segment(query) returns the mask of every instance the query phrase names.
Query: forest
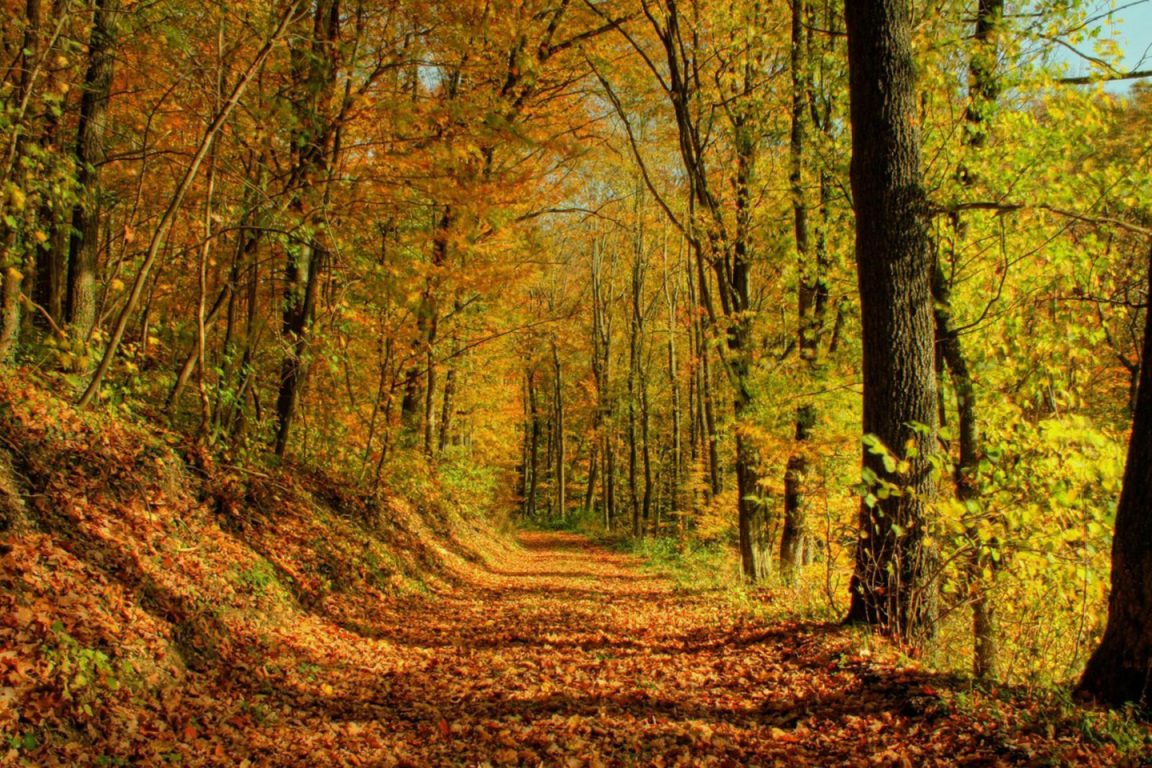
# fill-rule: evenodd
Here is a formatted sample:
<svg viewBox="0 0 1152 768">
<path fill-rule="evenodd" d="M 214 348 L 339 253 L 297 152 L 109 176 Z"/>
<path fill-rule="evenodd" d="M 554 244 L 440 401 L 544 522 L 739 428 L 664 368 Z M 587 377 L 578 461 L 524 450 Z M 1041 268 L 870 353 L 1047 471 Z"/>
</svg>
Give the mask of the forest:
<svg viewBox="0 0 1152 768">
<path fill-rule="evenodd" d="M 1148 51 L 1128 51 L 1115 21 L 1150 0 L 234 0 L 3 0 L 0 102 L 0 765 L 1137 765 L 1152 758 L 1152 368 L 1152 75 Z"/>
</svg>

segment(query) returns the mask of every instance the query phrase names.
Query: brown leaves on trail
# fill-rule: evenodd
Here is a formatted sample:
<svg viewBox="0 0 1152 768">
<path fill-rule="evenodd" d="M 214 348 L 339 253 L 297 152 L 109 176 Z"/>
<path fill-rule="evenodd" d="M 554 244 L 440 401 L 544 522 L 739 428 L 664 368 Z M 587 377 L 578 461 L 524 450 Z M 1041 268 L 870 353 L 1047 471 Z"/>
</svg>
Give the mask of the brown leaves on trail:
<svg viewBox="0 0 1152 768">
<path fill-rule="evenodd" d="M 185 765 L 306 766 L 646 766 L 847 765 L 853 766 L 1040 765 L 1043 760 L 1108 766 L 1114 752 L 1054 738 L 1030 743 L 1020 732 L 958 711 L 938 692 L 942 684 L 913 669 L 897 670 L 853 651 L 848 634 L 813 626 L 761 626 L 734 616 L 713 601 L 674 594 L 666 582 L 636 570 L 628 560 L 563 534 L 525 534 L 525 551 L 493 568 L 460 573 L 468 581 L 431 601 L 381 601 L 356 633 L 327 626 L 328 638 L 312 636 L 326 625 L 312 622 L 268 628 L 259 656 L 221 660 L 216 676 L 187 678 L 165 688 L 158 704 L 168 730 L 155 732 L 170 755 L 180 754 Z M 30 673 L 25 656 L 0 656 L 0 674 L 9 686 Z M 10 612 L 18 624 L 35 625 L 39 602 Z M 117 747 L 89 732 L 89 746 Z"/>
<path fill-rule="evenodd" d="M 462 583 L 431 600 L 381 600 L 353 633 L 322 622 L 233 630 L 264 638 L 258 654 L 221 659 L 215 675 L 174 678 L 163 688 L 160 710 L 167 727 L 159 742 L 185 764 L 393 766 L 659 766 L 844 765 L 856 766 L 1114 764 L 1118 756 L 1111 748 L 1091 747 L 1069 733 L 1036 737 L 1020 727 L 1023 713 L 1000 708 L 999 720 L 989 721 L 974 704 L 961 708 L 947 684 L 913 668 L 898 669 L 854 648 L 854 636 L 833 628 L 787 624 L 767 628 L 737 615 L 711 597 L 683 597 L 662 580 L 638 571 L 629 560 L 563 534 L 525 534 L 524 551 L 494 566 L 459 572 Z M 26 662 L 4 655 L 0 672 L 7 682 L 29 673 Z M 116 747 L 87 732 L 88 746 Z M 144 725 L 151 717 L 143 700 L 137 716 Z M 159 757 L 136 754 L 143 764 L 160 764 Z"/>
<path fill-rule="evenodd" d="M 21 445 L 20 470 L 37 489 L 32 502 L 41 532 L 6 538 L 0 577 L 0 765 L 456 766 L 856 766 L 1117 764 L 1115 747 L 1093 744 L 1076 718 L 1046 720 L 1022 704 L 990 700 L 877 652 L 861 653 L 859 635 L 838 628 L 782 623 L 769 626 L 714 595 L 684 595 L 628 558 L 567 534 L 525 534 L 514 549 L 456 521 L 448 538 L 398 503 L 371 523 L 362 511 L 344 515 L 339 494 L 307 478 L 275 476 L 258 485 L 235 477 L 214 491 L 169 468 L 174 455 L 123 426 L 104 424 L 98 433 L 67 408 L 47 415 L 48 400 L 0 388 L 0 426 Z M 396 588 L 423 577 L 426 593 Z"/>
</svg>

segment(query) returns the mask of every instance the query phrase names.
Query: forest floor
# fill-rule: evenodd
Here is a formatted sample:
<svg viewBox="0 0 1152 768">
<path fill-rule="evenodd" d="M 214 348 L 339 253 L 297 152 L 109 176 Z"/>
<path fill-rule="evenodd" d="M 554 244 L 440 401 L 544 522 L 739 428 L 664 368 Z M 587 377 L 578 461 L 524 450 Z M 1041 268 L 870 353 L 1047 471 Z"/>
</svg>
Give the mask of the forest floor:
<svg viewBox="0 0 1152 768">
<path fill-rule="evenodd" d="M 234 692 L 250 702 L 248 711 L 265 713 L 264 724 L 242 716 L 216 754 L 243 765 L 560 766 L 905 766 L 1096 765 L 1139 764 L 1139 757 L 1123 758 L 1112 745 L 1092 745 L 1083 732 L 1024 707 L 1014 708 L 933 676 L 894 654 L 868 650 L 865 635 L 833 626 L 787 623 L 764 627 L 713 594 L 687 594 L 661 576 L 642 569 L 635 558 L 602 548 L 575 534 L 533 532 L 520 534 L 522 549 L 435 600 L 384 605 L 372 623 L 356 629 L 363 638 L 376 637 L 388 655 L 371 674 L 313 658 L 297 661 L 296 667 L 309 669 L 314 685 Z"/>
<path fill-rule="evenodd" d="M 238 768 L 348 766 L 510 766 L 590 768 L 613 766 L 1106 766 L 1152 764 L 1150 730 L 1127 715 L 1085 710 L 1062 698 L 1002 690 L 986 694 L 966 681 L 937 675 L 860 629 L 790 620 L 769 592 L 746 594 L 692 584 L 570 532 L 521 532 L 513 543 L 463 498 L 430 489 L 365 496 L 327 476 L 289 465 L 259 471 L 220 467 L 169 432 L 98 414 L 81 414 L 42 388 L 0 376 L 0 511 L 23 526 L 0 530 L 0 766 L 226 766 Z"/>
</svg>

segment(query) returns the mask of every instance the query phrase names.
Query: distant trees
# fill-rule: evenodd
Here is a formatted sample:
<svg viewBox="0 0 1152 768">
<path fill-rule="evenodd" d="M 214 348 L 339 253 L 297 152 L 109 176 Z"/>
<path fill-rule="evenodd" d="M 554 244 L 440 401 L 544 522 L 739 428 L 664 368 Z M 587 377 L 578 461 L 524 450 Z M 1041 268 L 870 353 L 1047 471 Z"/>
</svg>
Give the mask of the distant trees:
<svg viewBox="0 0 1152 768">
<path fill-rule="evenodd" d="M 703 31 L 722 24 L 707 8 L 685 7 L 675 0 L 644 2 L 640 6 L 654 40 L 651 52 L 638 33 L 624 36 L 644 61 L 674 121 L 679 159 L 686 182 L 686 211 L 677 216 L 644 170 L 645 180 L 692 249 L 694 290 L 704 321 L 701 339 L 717 339 L 718 359 L 730 390 L 734 429 L 736 500 L 742 572 L 751 583 L 765 580 L 773 570 L 772 516 L 762 486 L 762 470 L 750 422 L 757 406 L 753 381 L 756 306 L 753 267 L 759 256 L 754 223 L 758 157 L 763 138 L 762 89 L 767 78 L 767 51 L 757 38 L 766 20 L 758 3 L 735 7 L 724 33 L 711 40 Z M 606 77 L 600 77 L 622 120 L 629 119 Z M 631 125 L 627 131 L 637 163 L 646 164 Z M 724 96 L 719 107 L 715 102 L 714 82 Z M 723 140 L 713 141 L 711 131 L 722 131 Z M 714 492 L 721 482 L 716 473 Z"/>
</svg>

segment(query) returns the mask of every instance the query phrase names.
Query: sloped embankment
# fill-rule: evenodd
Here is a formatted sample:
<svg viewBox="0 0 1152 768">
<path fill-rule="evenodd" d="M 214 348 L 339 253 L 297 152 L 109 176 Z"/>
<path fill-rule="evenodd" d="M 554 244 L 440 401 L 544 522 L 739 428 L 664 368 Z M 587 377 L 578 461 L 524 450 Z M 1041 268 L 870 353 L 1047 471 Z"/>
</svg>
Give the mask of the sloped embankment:
<svg viewBox="0 0 1152 768">
<path fill-rule="evenodd" d="M 684 592 L 663 576 L 640 570 L 638 561 L 569 533 L 524 533 L 518 549 L 434 503 L 419 511 L 399 499 L 370 499 L 303 470 L 258 472 L 215 467 L 159 432 L 75 411 L 41 391 L 0 377 L 0 517 L 7 527 L 0 540 L 0 765 L 57 766 L 538 766 L 930 766 L 1145 765 L 1149 755 L 1147 726 L 1033 699 L 996 696 L 935 673 L 844 627 L 766 620 L 751 595 L 741 607 L 706 592 Z"/>
<path fill-rule="evenodd" d="M 285 715 L 260 705 L 262 691 L 289 689 L 329 697 L 341 671 L 358 676 L 396 669 L 396 653 L 377 629 L 380 606 L 419 602 L 457 581 L 474 578 L 477 563 L 508 546 L 480 521 L 467 521 L 442 504 L 419 509 L 403 499 L 362 495 L 324 475 L 288 468 L 270 471 L 215 466 L 167 433 L 101 415 L 78 412 L 40 388 L 6 377 L 0 384 L 0 764 L 61 765 L 167 764 L 197 755 L 221 759 L 242 753 L 248 725 L 268 724 Z"/>
</svg>

